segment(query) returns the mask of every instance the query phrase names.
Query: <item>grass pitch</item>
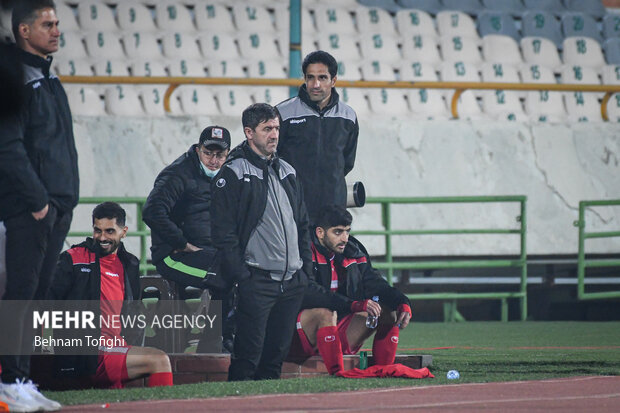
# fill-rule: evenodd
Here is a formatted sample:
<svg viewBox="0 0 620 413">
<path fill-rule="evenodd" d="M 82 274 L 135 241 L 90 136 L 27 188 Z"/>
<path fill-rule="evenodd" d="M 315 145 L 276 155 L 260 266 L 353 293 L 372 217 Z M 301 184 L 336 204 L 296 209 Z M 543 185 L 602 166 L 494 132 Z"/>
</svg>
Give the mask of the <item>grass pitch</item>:
<svg viewBox="0 0 620 413">
<path fill-rule="evenodd" d="M 151 389 L 91 390 L 56 392 L 45 392 L 45 395 L 66 405 L 153 399 L 180 399 L 280 393 L 312 393 L 355 390 L 374 388 L 420 385 L 529 380 L 588 375 L 620 375 L 620 322 L 467 322 L 463 323 L 414 323 L 401 332 L 399 353 L 431 354 L 434 360 L 431 370 L 436 377 L 432 379 L 417 380 L 403 379 L 347 379 L 327 377 L 307 379 L 295 379 L 255 382 L 213 382 Z M 446 372 L 453 369 L 460 371 L 460 380 L 446 380 Z M 370 347 L 372 342 L 367 342 L 365 347 Z"/>
</svg>

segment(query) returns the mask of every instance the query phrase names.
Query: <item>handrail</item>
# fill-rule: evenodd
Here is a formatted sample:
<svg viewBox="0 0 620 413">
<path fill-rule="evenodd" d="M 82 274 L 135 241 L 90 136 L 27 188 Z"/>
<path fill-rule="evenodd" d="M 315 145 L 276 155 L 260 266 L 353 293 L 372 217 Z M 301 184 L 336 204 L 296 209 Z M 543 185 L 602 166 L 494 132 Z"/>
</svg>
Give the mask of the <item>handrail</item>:
<svg viewBox="0 0 620 413">
<path fill-rule="evenodd" d="M 585 211 L 587 207 L 596 206 L 620 206 L 620 199 L 614 200 L 602 200 L 580 201 L 579 206 L 579 219 L 574 222 L 574 226 L 578 227 L 578 268 L 577 291 L 578 300 L 620 298 L 620 291 L 590 292 L 585 292 L 585 271 L 587 267 L 603 267 L 620 266 L 620 260 L 616 259 L 594 260 L 586 259 L 585 252 L 585 241 L 588 239 L 620 237 L 620 231 L 588 232 L 586 228 Z"/>
<path fill-rule="evenodd" d="M 354 235 L 380 235 L 385 237 L 385 261 L 372 263 L 377 268 L 387 270 L 387 280 L 392 285 L 394 270 L 399 269 L 479 268 L 504 267 L 514 267 L 521 269 L 519 292 L 475 293 L 411 294 L 409 298 L 422 299 L 446 299 L 489 298 L 502 300 L 502 320 L 507 320 L 507 311 L 505 305 L 505 298 L 518 298 L 520 302 L 520 319 L 524 321 L 527 317 L 527 258 L 526 237 L 527 225 L 526 206 L 527 196 L 464 196 L 462 197 L 370 197 L 366 199 L 367 204 L 381 204 L 383 230 L 368 230 L 354 231 Z M 397 230 L 392 228 L 391 209 L 391 204 L 486 203 L 496 202 L 514 202 L 520 204 L 520 215 L 516 218 L 520 225 L 519 229 L 445 229 L 423 230 Z M 435 235 L 458 234 L 520 234 L 520 251 L 517 259 L 511 260 L 502 259 L 443 261 L 394 261 L 392 250 L 392 236 L 401 235 Z"/>
<path fill-rule="evenodd" d="M 521 83 L 477 82 L 442 82 L 420 81 L 352 81 L 338 79 L 338 87 L 347 88 L 373 88 L 426 89 L 453 89 L 457 92 L 452 96 L 451 107 L 452 113 L 455 118 L 459 118 L 458 111 L 458 100 L 461 94 L 467 89 L 484 90 L 503 90 L 532 91 L 540 90 L 551 91 L 578 92 L 601 92 L 605 94 L 601 104 L 601 113 L 604 120 L 608 121 L 607 106 L 610 97 L 615 93 L 620 92 L 620 85 L 592 85 L 570 84 Z M 164 107 L 166 112 L 170 112 L 169 100 L 173 91 L 181 85 L 191 84 L 208 85 L 240 85 L 263 86 L 300 86 L 302 79 L 241 78 L 223 77 L 146 77 L 124 76 L 60 76 L 61 81 L 67 83 L 106 84 L 168 84 L 169 86 L 164 96 Z"/>
</svg>

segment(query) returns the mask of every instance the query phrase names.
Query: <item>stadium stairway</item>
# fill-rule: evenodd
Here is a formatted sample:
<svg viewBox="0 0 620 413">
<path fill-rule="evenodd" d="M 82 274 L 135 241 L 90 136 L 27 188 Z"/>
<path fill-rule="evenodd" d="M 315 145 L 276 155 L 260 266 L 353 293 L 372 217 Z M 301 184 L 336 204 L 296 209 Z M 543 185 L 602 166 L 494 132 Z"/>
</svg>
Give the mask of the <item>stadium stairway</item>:
<svg viewBox="0 0 620 413">
<path fill-rule="evenodd" d="M 196 354 L 177 353 L 169 355 L 173 371 L 174 385 L 216 381 L 226 381 L 230 358 L 230 354 Z M 53 355 L 34 355 L 31 360 L 31 378 L 43 390 L 59 390 L 82 389 L 91 387 L 88 380 L 61 379 L 53 375 Z M 320 356 L 314 356 L 304 360 L 285 361 L 282 366 L 282 379 L 323 376 L 328 374 L 325 366 Z M 416 369 L 432 366 L 432 355 L 406 355 L 402 354 L 396 356 L 395 362 Z M 346 370 L 359 367 L 360 357 L 356 356 L 344 356 L 344 366 Z M 126 387 L 146 387 L 146 379 L 136 379 L 126 384 Z M 369 354 L 368 359 L 369 365 L 373 365 L 373 357 Z"/>
</svg>

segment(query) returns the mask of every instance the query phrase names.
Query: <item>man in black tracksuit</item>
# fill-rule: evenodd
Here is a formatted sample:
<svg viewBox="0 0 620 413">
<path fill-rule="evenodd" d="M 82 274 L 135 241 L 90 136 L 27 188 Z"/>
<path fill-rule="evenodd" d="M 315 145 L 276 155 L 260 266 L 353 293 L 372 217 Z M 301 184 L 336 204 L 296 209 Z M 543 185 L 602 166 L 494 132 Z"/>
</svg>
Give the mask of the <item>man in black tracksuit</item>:
<svg viewBox="0 0 620 413">
<path fill-rule="evenodd" d="M 356 155 L 359 127 L 355 111 L 341 100 L 334 87 L 338 68 L 336 60 L 329 53 L 322 51 L 315 51 L 306 56 L 303 62 L 304 83 L 299 89 L 298 96 L 281 102 L 276 106 L 282 119 L 278 154 L 295 168 L 303 185 L 304 195 L 310 221 L 314 223 L 319 209 L 325 205 L 334 204 L 346 206 L 347 192 L 345 177 L 353 168 Z"/>
<path fill-rule="evenodd" d="M 73 209 L 78 202 L 79 192 L 78 164 L 72 126 L 72 119 L 66 95 L 57 77 L 51 70 L 51 54 L 58 50 L 59 31 L 53 0 L 35 0 L 16 2 L 12 17 L 13 31 L 18 47 L 17 53 L 24 70 L 24 103 L 17 116 L 3 119 L 0 129 L 0 218 L 6 228 L 6 258 L 7 280 L 4 300 L 20 300 L 27 302 L 33 299 L 43 299 L 49 287 L 57 259 L 70 226 Z M 11 356 L 6 353 L 0 358 L 3 382 L 14 382 L 16 378 L 27 378 L 29 374 L 29 356 Z M 13 315 L 14 326 L 0 326 L 0 331 L 8 332 L 17 338 L 16 348 L 20 348 L 32 338 L 33 332 L 24 329 L 24 312 Z"/>
<path fill-rule="evenodd" d="M 234 344 L 234 353 L 229 370 L 229 380 L 243 380 L 279 378 L 283 360 L 288 351 L 295 326 L 295 318 L 299 310 L 311 265 L 311 257 L 307 215 L 300 186 L 294 169 L 276 155 L 279 127 L 279 120 L 276 109 L 267 104 L 253 104 L 243 112 L 242 119 L 246 140 L 230 153 L 229 158 L 216 177 L 213 187 L 212 213 L 217 219 L 212 220 L 212 238 L 222 254 L 222 273 L 232 282 L 238 282 L 237 333 Z"/>
</svg>

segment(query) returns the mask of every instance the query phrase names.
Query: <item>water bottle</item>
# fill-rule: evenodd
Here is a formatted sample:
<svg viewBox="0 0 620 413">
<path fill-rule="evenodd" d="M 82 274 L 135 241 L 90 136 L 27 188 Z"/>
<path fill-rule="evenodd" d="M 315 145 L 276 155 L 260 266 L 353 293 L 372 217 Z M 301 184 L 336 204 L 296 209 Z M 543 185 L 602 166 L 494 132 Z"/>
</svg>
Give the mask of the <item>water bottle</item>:
<svg viewBox="0 0 620 413">
<path fill-rule="evenodd" d="M 366 327 L 370 329 L 375 329 L 377 326 L 378 322 L 378 318 L 377 316 L 373 316 L 369 314 L 367 317 L 366 322 Z M 377 296 L 373 296 L 372 299 L 373 301 L 377 302 L 379 301 L 379 297 Z"/>
</svg>

